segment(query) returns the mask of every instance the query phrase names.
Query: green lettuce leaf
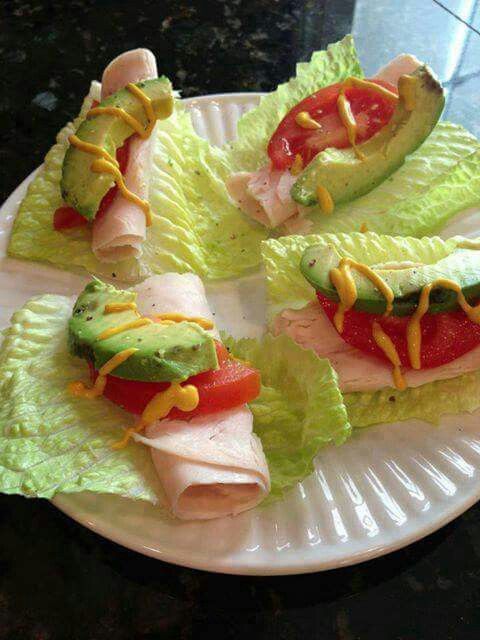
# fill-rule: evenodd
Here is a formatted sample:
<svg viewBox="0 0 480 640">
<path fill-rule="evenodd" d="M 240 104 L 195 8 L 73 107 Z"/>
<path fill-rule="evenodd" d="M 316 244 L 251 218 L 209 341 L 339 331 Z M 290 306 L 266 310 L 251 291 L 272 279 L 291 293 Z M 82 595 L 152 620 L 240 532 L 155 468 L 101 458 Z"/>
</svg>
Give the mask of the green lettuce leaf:
<svg viewBox="0 0 480 640">
<path fill-rule="evenodd" d="M 116 494 L 125 497 L 157 502 L 160 489 L 148 449 L 140 446 L 129 446 L 119 451 L 113 450 L 111 446 L 124 433 L 119 428 L 132 419 L 123 410 L 104 400 L 90 400 L 72 397 L 66 389 L 68 382 L 86 378 L 88 374 L 86 363 L 69 355 L 67 344 L 66 325 L 72 309 L 72 300 L 61 296 L 46 295 L 33 299 L 13 315 L 11 325 L 6 331 L 0 354 L 0 490 L 4 493 L 49 498 L 59 492 L 70 493 L 85 491 Z"/>
<path fill-rule="evenodd" d="M 303 349 L 285 335 L 275 338 L 268 335 L 261 340 L 224 338 L 225 344 L 235 356 L 250 362 L 259 369 L 262 375 L 262 390 L 260 396 L 249 405 L 254 415 L 254 430 L 261 439 L 270 470 L 273 497 L 281 496 L 284 491 L 303 479 L 313 471 L 313 460 L 322 446 L 332 443 L 340 446 L 350 435 L 351 431 L 341 394 L 338 389 L 336 374 L 327 360 L 318 358 L 314 353 Z"/>
<path fill-rule="evenodd" d="M 446 122 L 440 122 L 424 144 L 405 161 L 404 165 L 376 188 L 364 196 L 336 208 L 332 215 L 326 216 L 316 206 L 306 210 L 313 224 L 309 232 L 316 233 L 358 231 L 364 223 L 370 231 L 394 235 L 415 236 L 429 235 L 439 230 L 457 213 L 480 203 L 480 142 L 461 126 Z"/>
<path fill-rule="evenodd" d="M 233 277 L 258 266 L 260 259 L 259 242 L 266 237 L 266 231 L 246 219 L 230 201 L 223 181 L 232 171 L 221 151 L 195 134 L 189 115 L 179 102 L 172 117 L 167 120 L 158 122 L 154 133 L 155 141 L 152 172 L 150 178 L 150 193 L 153 215 L 153 222 L 147 233 L 143 254 L 139 260 L 132 259 L 113 264 L 103 264 L 96 259 L 91 250 L 90 232 L 85 229 L 73 235 L 56 232 L 52 226 L 52 214 L 62 203 L 59 185 L 63 159 L 68 143 L 68 136 L 76 130 L 91 105 L 91 98 L 86 98 L 79 116 L 73 123 L 69 123 L 58 135 L 57 142 L 47 155 L 43 166 L 31 184 L 17 214 L 8 250 L 12 256 L 50 262 L 66 269 L 84 268 L 93 274 L 108 276 L 114 273 L 117 278 L 127 281 L 136 281 L 150 274 L 173 270 L 181 272 L 193 271 L 209 279 Z"/>
<path fill-rule="evenodd" d="M 0 492 L 48 498 L 56 494 L 86 491 L 112 494 L 157 503 L 161 490 L 148 448 L 132 442 L 122 450 L 113 450 L 111 445 L 123 435 L 122 427 L 131 424 L 131 415 L 102 398 L 91 400 L 71 396 L 66 388 L 69 381 L 88 379 L 88 369 L 85 362 L 70 355 L 67 345 L 67 325 L 74 301 L 63 296 L 45 295 L 31 300 L 12 317 L 11 325 L 5 332 L 0 354 Z M 277 339 L 228 341 L 230 348 L 240 357 L 248 358 L 260 369 L 264 384 L 261 395 L 252 405 L 256 431 L 262 440 L 270 464 L 274 496 L 311 473 L 313 458 L 320 447 L 330 442 L 341 444 L 350 433 L 346 412 L 336 382 L 336 377 L 328 362 L 301 348 L 284 336 Z"/>
<path fill-rule="evenodd" d="M 364 427 L 379 423 L 385 423 L 401 421 L 411 419 L 420 419 L 434 424 L 438 424 L 442 415 L 447 414 L 456 414 L 466 412 L 473 412 L 480 407 L 480 371 L 476 371 L 450 379 L 434 382 L 401 392 L 396 389 L 389 388 L 372 393 L 350 393 L 343 396 L 350 420 L 353 427 Z"/>
<path fill-rule="evenodd" d="M 227 154 L 233 168 L 237 171 L 254 171 L 268 162 L 267 147 L 270 138 L 284 116 L 299 102 L 321 88 L 341 81 L 352 75 L 363 77 L 352 36 L 348 35 L 340 41 L 329 46 L 326 51 L 314 52 L 310 62 L 296 64 L 296 76 L 278 87 L 275 91 L 262 97 L 259 106 L 242 116 L 238 123 L 236 141 L 228 146 Z"/>
<path fill-rule="evenodd" d="M 369 265 L 390 261 L 420 261 L 426 263 L 436 262 L 451 253 L 463 239 L 459 237 L 443 240 L 438 237 L 415 238 L 380 235 L 370 232 L 366 233 L 312 235 L 303 237 L 293 236 L 264 242 L 262 248 L 267 281 L 268 313 L 270 320 L 284 309 L 289 308 L 300 309 L 315 300 L 315 291 L 302 275 L 299 268 L 301 255 L 307 246 L 322 243 L 333 244 L 342 255 Z M 343 395 L 352 427 L 362 427 L 383 422 L 391 422 L 415 418 L 437 423 L 441 415 L 448 413 L 471 412 L 480 407 L 480 372 L 473 372 L 453 379 L 435 382 L 401 392 L 390 387 L 374 393 L 352 393 Z"/>
</svg>

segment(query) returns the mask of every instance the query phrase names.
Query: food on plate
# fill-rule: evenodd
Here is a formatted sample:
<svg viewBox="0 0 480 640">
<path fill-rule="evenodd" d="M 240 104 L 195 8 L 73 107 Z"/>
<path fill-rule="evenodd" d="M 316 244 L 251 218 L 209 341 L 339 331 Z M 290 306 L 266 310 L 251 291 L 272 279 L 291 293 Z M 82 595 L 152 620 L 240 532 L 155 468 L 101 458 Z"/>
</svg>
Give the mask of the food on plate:
<svg viewBox="0 0 480 640">
<path fill-rule="evenodd" d="M 168 79 L 158 75 L 154 54 L 144 48 L 122 53 L 105 68 L 101 84 L 93 82 L 78 117 L 61 131 L 19 207 L 8 249 L 10 255 L 51 262 L 67 269 L 84 268 L 90 273 L 136 283 L 151 274 L 173 270 L 190 271 L 212 278 L 235 276 L 258 265 L 260 261 L 259 246 L 264 234 L 239 216 L 236 207 L 230 203 L 223 179 L 226 162 L 224 154 L 195 133 L 188 109 L 176 98 Z"/>
<path fill-rule="evenodd" d="M 401 54 L 371 77 L 365 79 L 351 38 L 347 37 L 328 47 L 326 52 L 315 53 L 309 64 L 299 63 L 296 77 L 261 99 L 259 106 L 242 116 L 238 124 L 237 140 L 232 143 L 228 153 L 235 170 L 227 176 L 226 182 L 232 200 L 246 216 L 283 235 L 334 232 L 355 232 L 367 226 L 370 231 L 417 237 L 439 231 L 456 214 L 480 202 L 480 191 L 477 178 L 480 159 L 478 140 L 461 127 L 447 122 L 437 122 L 444 103 L 443 90 L 429 68 L 411 55 Z"/>
<path fill-rule="evenodd" d="M 437 237 L 419 239 L 382 236 L 368 232 L 364 233 L 298 237 L 264 243 L 264 250 L 271 307 L 271 327 L 275 334 L 285 333 L 301 345 L 330 360 L 339 377 L 339 386 L 344 394 L 353 426 L 416 417 L 434 421 L 442 414 L 476 409 L 480 404 L 478 393 L 471 393 L 479 383 L 480 357 L 480 244 L 457 237 L 444 241 Z"/>
<path fill-rule="evenodd" d="M 279 497 L 313 470 L 313 459 L 321 447 L 329 443 L 342 444 L 351 431 L 334 372 L 328 362 L 304 350 L 287 337 L 237 340 L 220 338 L 200 279 L 192 274 L 167 273 L 149 278 L 133 289 L 123 290 L 94 278 L 74 302 L 65 296 L 39 295 L 14 314 L 0 351 L 0 491 L 47 498 L 61 492 L 94 491 L 165 504 L 173 515 L 182 519 L 206 519 L 239 513 L 260 503 L 269 495 Z M 288 365 L 288 380 L 283 374 Z"/>
<path fill-rule="evenodd" d="M 210 280 L 240 276 L 261 265 L 261 242 L 273 233 L 292 234 L 357 231 L 366 227 L 371 231 L 416 237 L 439 232 L 456 214 L 480 202 L 480 144 L 474 136 L 460 126 L 439 121 L 428 136 L 442 106 L 443 94 L 429 70 L 411 55 L 401 55 L 366 81 L 350 35 L 297 66 L 297 76 L 262 98 L 259 105 L 239 118 L 236 139 L 218 148 L 194 132 L 189 103 L 175 99 L 172 116 L 158 120 L 147 140 L 135 133 L 128 144 L 121 145 L 129 112 L 110 111 L 111 91 L 129 104 L 139 116 L 145 132 L 150 131 L 140 98 L 124 87 L 143 75 L 145 87 L 161 86 L 152 55 L 142 49 L 125 53 L 107 67 L 101 85 L 94 82 L 77 119 L 62 130 L 19 207 L 8 248 L 10 256 L 49 262 L 66 269 L 85 268 L 89 273 L 135 283 L 150 275 L 170 271 L 190 271 Z M 114 124 L 120 134 L 108 152 L 118 165 L 82 151 L 69 142 L 76 131 L 92 134 L 91 125 L 101 123 L 97 135 Z M 207 126 L 197 102 L 194 120 L 199 132 L 220 143 L 220 132 L 231 130 L 230 111 L 221 111 L 222 127 Z M 318 203 L 306 206 L 291 198 L 291 191 L 302 201 L 311 203 L 321 195 L 321 205 L 330 212 L 327 216 Z M 122 173 L 124 188 L 115 186 L 104 195 L 105 185 L 112 186 Z M 287 150 L 282 142 L 293 132 L 299 133 Z M 369 149 L 369 158 L 358 159 L 351 141 L 360 155 Z M 320 169 L 329 185 L 317 184 Z M 325 109 L 329 115 L 315 113 L 315 107 Z M 92 189 L 85 189 L 85 176 Z M 107 107 L 96 104 L 106 99 Z M 102 171 L 84 170 L 91 166 Z"/>
<path fill-rule="evenodd" d="M 281 121 L 268 143 L 269 164 L 254 172 L 242 172 L 232 175 L 227 183 L 231 195 L 245 213 L 266 226 L 275 227 L 302 212 L 297 205 L 308 207 L 317 203 L 324 214 L 332 214 L 336 205 L 353 200 L 373 189 L 404 163 L 406 156 L 414 152 L 431 132 L 439 119 L 445 102 L 442 87 L 427 66 L 421 65 L 414 57 L 402 55 L 395 60 L 376 77 L 369 79 L 353 76 L 320 89 L 294 106 Z"/>
<path fill-rule="evenodd" d="M 270 479 L 260 440 L 252 432 L 254 418 L 246 405 L 260 393 L 260 374 L 254 368 L 231 357 L 213 331 L 214 325 L 201 280 L 195 275 L 164 274 L 147 279 L 133 291 L 122 291 L 98 281 L 91 282 L 75 303 L 69 327 L 69 341 L 72 353 L 87 359 L 92 372 L 92 387 L 80 381 L 69 384 L 72 394 L 92 399 L 101 395 L 139 416 L 114 447 L 125 447 L 132 435 L 151 448 L 152 458 L 172 512 L 182 519 L 205 519 L 234 514 L 257 505 L 269 491 Z"/>
</svg>

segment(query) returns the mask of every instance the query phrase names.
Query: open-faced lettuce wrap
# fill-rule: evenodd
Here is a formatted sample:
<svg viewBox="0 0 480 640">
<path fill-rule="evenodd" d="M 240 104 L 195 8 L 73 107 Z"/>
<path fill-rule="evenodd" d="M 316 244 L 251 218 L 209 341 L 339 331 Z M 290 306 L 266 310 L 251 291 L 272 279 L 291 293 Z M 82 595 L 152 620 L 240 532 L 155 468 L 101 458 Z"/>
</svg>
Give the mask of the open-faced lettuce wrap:
<svg viewBox="0 0 480 640">
<path fill-rule="evenodd" d="M 162 492 L 147 448 L 132 441 L 123 449 L 112 449 L 122 430 L 132 420 L 130 415 L 101 396 L 95 400 L 72 396 L 67 389 L 68 382 L 88 379 L 88 364 L 68 353 L 67 324 L 72 312 L 73 299 L 56 295 L 44 295 L 32 299 L 13 315 L 9 328 L 5 330 L 0 355 L 0 492 L 50 498 L 59 492 L 70 493 L 85 491 L 114 494 L 127 498 L 145 500 L 156 504 Z M 250 405 L 255 417 L 254 428 L 261 440 L 269 463 L 273 493 L 277 496 L 310 473 L 313 459 L 321 447 L 329 443 L 341 444 L 350 434 L 350 427 L 334 373 L 328 362 L 300 348 L 287 338 L 266 337 L 263 341 L 226 341 L 234 354 L 248 359 L 262 372 L 263 384 L 261 395 Z"/>
<path fill-rule="evenodd" d="M 300 271 L 300 260 L 305 249 L 311 245 L 328 244 L 336 248 L 341 256 L 369 265 L 410 261 L 414 262 L 434 263 L 451 254 L 464 239 L 458 238 L 443 240 L 437 237 L 428 238 L 393 237 L 370 233 L 363 233 L 298 236 L 266 241 L 262 248 L 267 280 L 269 322 L 273 330 L 277 316 L 288 309 L 299 310 L 316 303 L 315 289 L 309 284 Z M 352 426 L 360 427 L 372 424 L 417 418 L 436 423 L 442 414 L 450 414 L 475 411 L 480 405 L 480 371 L 477 370 L 445 380 L 439 380 L 401 391 L 394 388 L 393 383 L 387 384 L 384 389 L 373 392 L 344 393 L 344 398 Z M 366 361 L 370 357 L 361 355 Z"/>
</svg>

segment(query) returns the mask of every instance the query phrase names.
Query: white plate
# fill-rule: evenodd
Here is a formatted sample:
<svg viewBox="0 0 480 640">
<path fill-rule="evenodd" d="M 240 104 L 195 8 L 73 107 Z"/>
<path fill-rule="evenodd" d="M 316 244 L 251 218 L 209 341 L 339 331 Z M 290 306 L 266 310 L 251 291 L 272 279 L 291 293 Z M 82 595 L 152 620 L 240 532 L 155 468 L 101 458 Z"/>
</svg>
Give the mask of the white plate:
<svg viewBox="0 0 480 640">
<path fill-rule="evenodd" d="M 202 523 L 185 523 L 161 520 L 153 506 L 112 497 L 83 494 L 58 496 L 53 503 L 77 521 L 109 539 L 147 555 L 178 564 L 220 572 L 265 575 L 309 572 L 352 564 L 398 549 L 432 532 L 460 514 L 480 498 L 480 427 L 478 414 L 446 418 L 438 428 L 418 421 L 374 427 L 357 432 L 343 447 L 323 449 L 317 459 L 315 473 L 287 495 L 285 501 L 231 518 Z M 53 292 L 71 295 L 79 290 L 86 278 L 35 263 L 3 258 L 0 264 L 1 326 L 5 326 L 12 311 L 34 294 Z M 209 295 L 224 326 L 238 334 L 255 334 L 261 331 L 264 311 L 262 282 L 258 276 L 220 284 L 209 288 Z M 257 94 L 231 94 L 205 97 L 185 101 L 192 112 L 194 123 L 200 134 L 219 144 L 233 136 L 238 116 L 257 102 Z M 11 221 L 33 173 L 4 204 L 0 221 L 0 252 L 4 257 Z M 476 236 L 472 213 L 460 217 L 444 235 L 463 233 Z"/>
</svg>

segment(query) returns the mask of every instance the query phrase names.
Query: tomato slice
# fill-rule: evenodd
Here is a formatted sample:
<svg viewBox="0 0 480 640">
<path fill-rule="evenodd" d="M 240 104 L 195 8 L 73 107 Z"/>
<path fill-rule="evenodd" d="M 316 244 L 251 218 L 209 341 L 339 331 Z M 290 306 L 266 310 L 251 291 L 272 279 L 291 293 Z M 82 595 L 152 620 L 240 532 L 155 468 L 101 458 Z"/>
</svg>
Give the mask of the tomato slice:
<svg viewBox="0 0 480 640">
<path fill-rule="evenodd" d="M 55 231 L 63 231 L 84 226 L 88 224 L 87 220 L 73 208 L 67 205 L 59 207 L 54 213 L 53 224 Z"/>
<path fill-rule="evenodd" d="M 299 103 L 284 117 L 271 138 L 268 147 L 268 153 L 274 169 L 285 170 L 292 165 L 297 154 L 301 155 L 304 167 L 321 151 L 328 147 L 344 148 L 350 146 L 346 129 L 338 113 L 337 102 L 342 83 L 338 83 L 319 90 Z M 350 103 L 351 109 L 357 123 L 357 142 L 361 143 L 369 139 L 389 122 L 395 108 L 395 100 L 381 94 L 373 89 L 353 86 L 345 89 L 345 94 Z M 321 125 L 320 129 L 305 129 L 296 123 L 295 118 L 299 112 L 308 112 L 311 117 Z M 398 94 L 396 87 L 383 80 L 373 79 L 369 81 Z"/>
<path fill-rule="evenodd" d="M 192 384 L 197 387 L 199 395 L 199 403 L 195 410 L 187 413 L 174 408 L 168 415 L 168 419 L 189 419 L 195 416 L 212 413 L 232 408 L 249 402 L 258 396 L 260 389 L 260 376 L 259 371 L 247 364 L 232 358 L 224 346 L 217 342 L 217 354 L 219 362 L 219 369 L 204 372 L 188 379 L 186 383 Z M 166 382 L 151 382 L 131 381 L 119 378 L 112 375 L 107 375 L 107 381 L 103 396 L 131 413 L 141 415 L 146 406 L 156 394 L 168 388 L 170 383 Z M 89 362 L 92 383 L 96 378 L 98 373 Z"/>
<path fill-rule="evenodd" d="M 53 221 L 53 226 L 56 231 L 63 231 L 84 226 L 88 224 L 88 220 L 81 215 L 72 207 L 65 205 L 55 210 Z M 122 174 L 124 174 L 128 163 L 129 153 L 129 142 L 130 138 L 128 138 L 121 147 L 117 148 L 116 157 L 119 164 L 119 168 Z M 110 206 L 118 190 L 116 183 L 105 195 L 101 202 L 96 216 L 97 218 L 103 216 Z"/>
<path fill-rule="evenodd" d="M 421 352 L 421 368 L 431 368 L 443 365 L 454 360 L 468 352 L 480 344 L 480 325 L 469 320 L 462 310 L 433 314 L 426 313 L 421 320 L 421 333 L 422 337 Z M 376 344 L 372 336 L 372 323 L 376 320 L 391 339 L 397 350 L 402 364 L 406 368 L 411 368 L 407 347 L 406 328 L 411 317 L 386 316 L 351 310 L 345 313 L 344 329 L 341 336 L 344 341 L 360 350 L 383 360 L 389 362 L 382 350 Z M 318 299 L 327 316 L 332 323 L 338 304 L 317 292 Z"/>
</svg>

